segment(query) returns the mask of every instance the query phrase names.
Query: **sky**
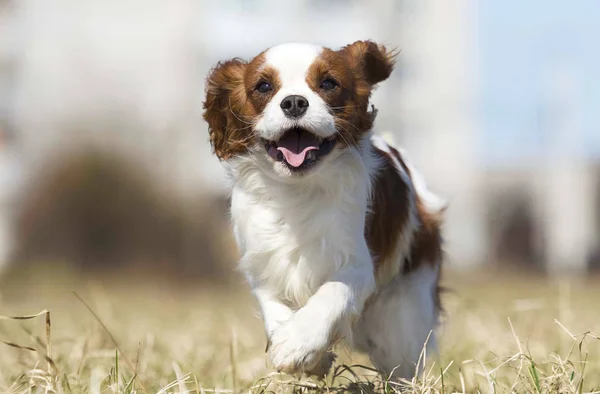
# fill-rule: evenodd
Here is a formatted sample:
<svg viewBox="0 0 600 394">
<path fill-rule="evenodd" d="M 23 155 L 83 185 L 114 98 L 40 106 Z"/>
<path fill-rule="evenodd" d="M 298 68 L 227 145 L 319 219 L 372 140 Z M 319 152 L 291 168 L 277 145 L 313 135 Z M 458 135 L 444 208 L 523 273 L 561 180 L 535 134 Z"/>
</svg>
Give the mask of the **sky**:
<svg viewBox="0 0 600 394">
<path fill-rule="evenodd" d="M 578 0 L 569 2 L 562 0 L 509 0 L 497 1 L 487 0 L 479 3 L 478 19 L 480 72 L 482 137 L 484 158 L 492 163 L 506 162 L 507 157 L 513 161 L 534 160 L 540 156 L 546 147 L 555 151 L 567 146 L 571 153 L 600 158 L 600 42 L 600 0 Z M 563 128 L 564 132 L 554 139 L 549 138 L 549 134 L 543 125 L 560 116 L 573 121 L 575 126 Z M 562 79 L 571 89 L 555 90 L 554 102 L 550 102 L 546 93 Z M 578 128 L 582 138 L 577 138 Z"/>
</svg>

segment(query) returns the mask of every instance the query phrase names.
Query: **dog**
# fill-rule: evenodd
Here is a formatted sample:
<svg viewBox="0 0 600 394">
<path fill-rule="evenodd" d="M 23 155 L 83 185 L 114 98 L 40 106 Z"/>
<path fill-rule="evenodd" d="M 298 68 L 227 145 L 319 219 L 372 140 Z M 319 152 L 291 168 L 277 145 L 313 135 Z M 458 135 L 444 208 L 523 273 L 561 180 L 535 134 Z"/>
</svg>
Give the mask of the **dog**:
<svg viewBox="0 0 600 394">
<path fill-rule="evenodd" d="M 378 370 L 395 378 L 411 378 L 418 370 L 419 359 L 424 349 L 436 347 L 434 333 L 441 309 L 439 281 L 443 257 L 441 228 L 445 203 L 428 190 L 422 178 L 409 163 L 403 153 L 372 132 L 377 111 L 369 102 L 374 87 L 391 76 L 397 53 L 366 39 L 335 50 L 306 43 L 286 43 L 269 48 L 247 62 L 238 58 L 217 63 L 207 78 L 203 117 L 207 121 L 212 149 L 225 167 L 231 184 L 231 214 L 234 235 L 241 254 L 239 266 L 246 277 L 259 304 L 268 340 L 267 351 L 274 368 L 284 372 L 323 376 L 328 373 L 336 356 L 330 349 L 341 339 L 358 351 L 366 352 Z"/>
</svg>

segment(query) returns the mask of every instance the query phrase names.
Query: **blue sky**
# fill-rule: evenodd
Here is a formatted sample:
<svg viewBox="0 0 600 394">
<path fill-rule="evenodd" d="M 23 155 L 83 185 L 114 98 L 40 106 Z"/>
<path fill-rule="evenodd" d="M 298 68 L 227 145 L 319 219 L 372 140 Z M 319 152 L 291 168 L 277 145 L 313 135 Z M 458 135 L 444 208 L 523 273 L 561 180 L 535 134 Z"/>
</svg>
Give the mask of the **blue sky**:
<svg viewBox="0 0 600 394">
<path fill-rule="evenodd" d="M 482 126 L 483 130 L 483 157 L 493 163 L 505 162 L 507 157 L 514 161 L 537 159 L 548 139 L 540 126 L 540 114 L 554 112 L 544 105 L 545 75 L 558 67 L 569 70 L 575 82 L 575 97 L 572 101 L 580 118 L 583 137 L 580 152 L 600 159 L 600 0 L 507 0 L 499 1 L 487 0 L 479 3 L 479 40 Z"/>
</svg>

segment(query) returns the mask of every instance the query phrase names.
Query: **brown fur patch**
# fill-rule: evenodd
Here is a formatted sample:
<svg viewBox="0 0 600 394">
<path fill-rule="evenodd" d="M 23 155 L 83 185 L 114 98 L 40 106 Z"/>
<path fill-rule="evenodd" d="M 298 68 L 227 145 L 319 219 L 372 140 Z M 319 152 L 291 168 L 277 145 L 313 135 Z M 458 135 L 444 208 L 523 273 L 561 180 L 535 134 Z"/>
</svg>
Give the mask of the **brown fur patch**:
<svg viewBox="0 0 600 394">
<path fill-rule="evenodd" d="M 442 258 L 442 247 L 441 228 L 443 211 L 436 213 L 429 212 L 419 196 L 417 194 L 416 203 L 417 215 L 420 225 L 413 236 L 413 240 L 411 244 L 411 253 L 410 258 L 405 263 L 403 267 L 403 273 L 408 274 L 423 264 L 436 265 Z M 398 150 L 390 146 L 391 153 L 398 161 L 408 176 L 412 179 L 410 170 L 404 161 Z"/>
<path fill-rule="evenodd" d="M 329 107 L 330 112 L 335 116 L 338 142 L 354 147 L 358 142 L 360 136 L 372 126 L 372 120 L 367 110 L 368 96 L 367 102 L 363 103 L 364 99 L 357 94 L 356 88 L 359 82 L 355 80 L 355 75 L 341 52 L 325 49 L 308 70 L 306 80 L 310 88 L 318 94 Z M 320 86 L 325 79 L 330 79 L 336 83 L 335 89 L 323 90 Z"/>
<path fill-rule="evenodd" d="M 409 218 L 409 188 L 399 175 L 392 158 L 386 153 L 376 148 L 374 153 L 383 165 L 374 180 L 370 210 L 366 219 L 365 235 L 374 261 L 374 271 L 377 273 L 383 264 L 389 261 L 393 256 L 403 229 L 407 225 Z"/>
<path fill-rule="evenodd" d="M 208 122 L 210 139 L 215 154 L 221 159 L 227 159 L 235 155 L 247 152 L 248 136 L 252 132 L 244 119 L 243 110 L 247 102 L 243 81 L 247 64 L 239 59 L 233 59 L 216 65 L 206 80 L 206 99 L 203 106 L 204 110 L 203 117 Z"/>
<path fill-rule="evenodd" d="M 251 108 L 246 108 L 246 116 L 253 117 L 261 113 L 279 89 L 281 85 L 277 70 L 265 64 L 265 55 L 264 52 L 254 58 L 249 64 L 245 74 L 244 82 L 246 95 L 248 99 Z M 265 93 L 259 93 L 256 88 L 260 82 L 266 82 L 272 85 L 272 91 Z"/>
<path fill-rule="evenodd" d="M 389 77 L 394 65 L 394 58 L 383 46 L 379 46 L 369 41 L 358 41 L 337 51 L 326 48 L 309 69 L 306 80 L 309 86 L 326 102 L 335 118 L 338 134 L 337 139 L 339 143 L 355 147 L 364 133 L 372 129 L 376 114 L 376 109 L 369 110 L 369 100 L 374 86 Z M 319 85 L 326 79 L 332 79 L 337 85 L 333 90 L 322 90 Z"/>
<path fill-rule="evenodd" d="M 360 73 L 360 76 L 368 85 L 373 86 L 381 82 L 390 76 L 395 64 L 396 51 L 389 51 L 386 47 L 367 40 L 368 41 L 357 41 L 341 49 L 351 67 L 355 72 Z"/>
</svg>

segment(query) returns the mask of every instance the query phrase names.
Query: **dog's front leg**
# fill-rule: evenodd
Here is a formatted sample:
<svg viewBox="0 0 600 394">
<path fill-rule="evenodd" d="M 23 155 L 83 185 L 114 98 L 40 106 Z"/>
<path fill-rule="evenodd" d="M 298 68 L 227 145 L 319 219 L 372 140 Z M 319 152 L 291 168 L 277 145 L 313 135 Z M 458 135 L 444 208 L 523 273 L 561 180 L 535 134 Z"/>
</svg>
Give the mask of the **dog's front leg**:
<svg viewBox="0 0 600 394">
<path fill-rule="evenodd" d="M 296 312 L 288 321 L 276 328 L 271 338 L 269 353 L 274 366 L 278 370 L 290 373 L 303 372 L 310 374 L 322 375 L 327 373 L 335 356 L 327 351 L 333 342 L 349 334 L 352 322 L 358 317 L 368 296 L 373 292 L 375 284 L 371 259 L 365 244 L 365 251 L 349 261 L 325 283 L 316 292 L 303 307 Z"/>
<path fill-rule="evenodd" d="M 264 324 L 269 343 L 274 332 L 280 325 L 290 320 L 294 312 L 286 305 L 273 296 L 269 290 L 261 288 L 253 289 L 253 292 L 260 306 Z"/>
</svg>

